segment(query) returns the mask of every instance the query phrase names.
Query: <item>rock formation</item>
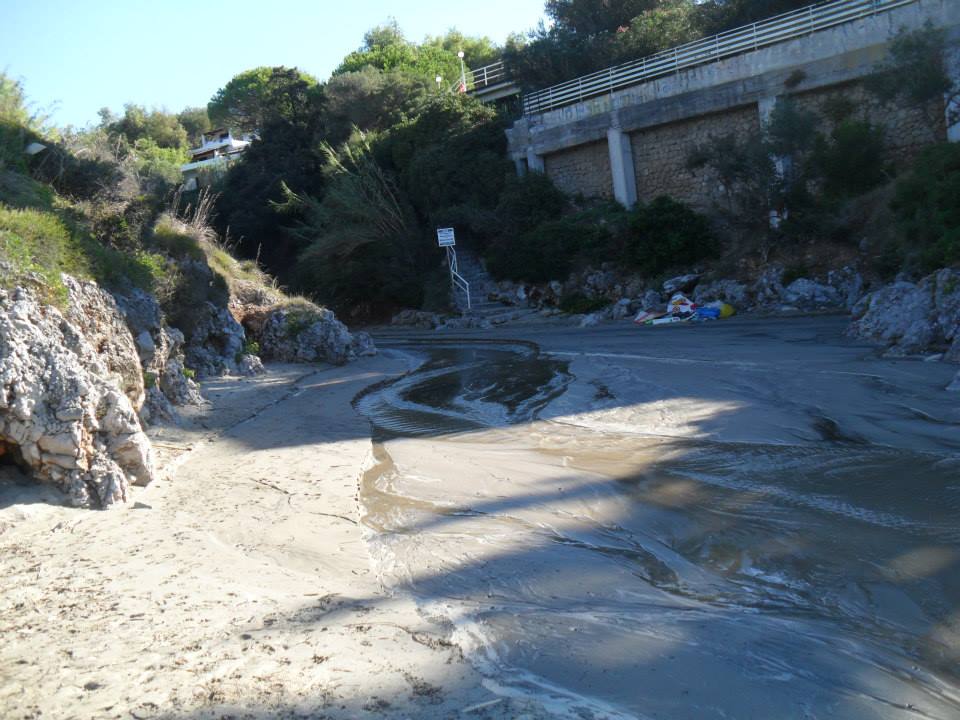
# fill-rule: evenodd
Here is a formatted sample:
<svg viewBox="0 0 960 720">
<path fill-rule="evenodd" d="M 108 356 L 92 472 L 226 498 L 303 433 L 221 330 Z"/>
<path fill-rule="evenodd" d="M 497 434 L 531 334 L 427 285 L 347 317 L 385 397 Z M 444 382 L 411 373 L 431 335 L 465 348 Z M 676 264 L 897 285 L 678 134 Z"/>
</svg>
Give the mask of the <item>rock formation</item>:
<svg viewBox="0 0 960 720">
<path fill-rule="evenodd" d="M 67 318 L 77 318 L 84 306 L 75 304 L 64 314 L 55 308 L 41 305 L 30 290 L 0 291 L 0 441 L 6 454 L 11 454 L 39 481 L 55 484 L 68 494 L 75 505 L 109 507 L 126 500 L 129 484 L 146 485 L 154 476 L 151 450 L 130 397 L 120 389 L 121 385 L 137 396 L 136 384 L 130 382 L 130 361 L 133 343 L 114 304 L 104 298 L 97 287 L 68 281 L 71 299 L 79 303 L 92 302 L 99 316 L 96 323 L 76 324 Z"/>
</svg>

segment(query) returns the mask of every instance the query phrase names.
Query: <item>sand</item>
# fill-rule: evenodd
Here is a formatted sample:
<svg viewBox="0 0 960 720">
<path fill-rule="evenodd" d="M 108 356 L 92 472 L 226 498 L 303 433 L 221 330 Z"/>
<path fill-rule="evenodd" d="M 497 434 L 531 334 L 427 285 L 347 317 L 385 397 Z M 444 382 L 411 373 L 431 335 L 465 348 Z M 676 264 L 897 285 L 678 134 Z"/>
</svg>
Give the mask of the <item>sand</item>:
<svg viewBox="0 0 960 720">
<path fill-rule="evenodd" d="M 11 467 L 0 468 L 0 716 L 12 718 L 192 718 L 251 717 L 367 718 L 603 718 L 684 717 L 695 702 L 698 717 L 758 717 L 777 700 L 817 718 L 829 704 L 847 717 L 909 717 L 915 703 L 932 718 L 958 706 L 956 686 L 937 674 L 959 657 L 960 611 L 948 607 L 928 629 L 933 654 L 914 664 L 852 635 L 843 653 L 833 652 L 834 622 L 871 614 L 932 624 L 914 600 L 935 584 L 948 598 L 960 557 L 955 537 L 936 535 L 957 526 L 952 498 L 937 517 L 906 517 L 926 534 L 909 547 L 882 525 L 891 514 L 867 491 L 833 507 L 807 466 L 818 461 L 835 476 L 857 465 L 860 452 L 890 454 L 886 501 L 910 512 L 910 499 L 899 496 L 898 468 L 930 467 L 946 478 L 958 467 L 958 404 L 942 390 L 952 368 L 938 364 L 880 359 L 867 347 L 843 340 L 841 319 L 727 323 L 648 335 L 627 325 L 587 330 L 536 326 L 465 334 L 471 341 L 534 339 L 557 362 L 569 363 L 570 384 L 533 419 L 515 425 L 495 403 L 464 399 L 470 379 L 455 386 L 461 431 L 372 443 L 369 423 L 350 404 L 359 391 L 407 372 L 417 356 L 387 347 L 405 334 L 380 333 L 386 353 L 343 367 L 272 366 L 263 378 L 214 380 L 204 385 L 210 404 L 187 417 L 183 427 L 151 430 L 165 476 L 147 488 L 136 488 L 128 507 L 104 512 L 66 508 L 55 491 L 24 484 Z M 806 624 L 744 606 L 742 594 L 761 592 L 774 608 L 793 607 L 796 578 L 824 583 L 822 620 Z M 777 662 L 820 652 L 811 681 L 781 683 Z M 719 541 L 702 563 L 695 546 L 704 530 Z M 762 679 L 742 664 L 750 652 L 765 662 Z M 490 427 L 468 431 L 474 410 Z M 748 474 L 739 464 L 758 447 Z M 863 586 L 876 595 L 865 599 L 850 589 Z M 841 705 L 830 695 L 839 676 Z M 708 470 L 714 485 L 694 480 Z"/>
<path fill-rule="evenodd" d="M 0 601 L 0 710 L 4 718 L 447 717 L 474 708 L 467 716 L 504 717 L 525 712 L 482 687 L 482 678 L 447 639 L 450 629 L 422 617 L 410 597 L 385 591 L 372 571 L 357 507 L 358 479 L 370 460 L 368 425 L 350 406 L 351 398 L 364 387 L 406 370 L 405 362 L 372 357 L 343 368 L 274 367 L 264 378 L 217 380 L 204 386 L 212 405 L 195 415 L 184 429 L 152 431 L 167 476 L 146 488 L 136 488 L 129 507 L 106 513 L 63 507 L 55 491 L 16 485 L 9 469 L 0 489 L 0 550 L 4 581 Z"/>
</svg>

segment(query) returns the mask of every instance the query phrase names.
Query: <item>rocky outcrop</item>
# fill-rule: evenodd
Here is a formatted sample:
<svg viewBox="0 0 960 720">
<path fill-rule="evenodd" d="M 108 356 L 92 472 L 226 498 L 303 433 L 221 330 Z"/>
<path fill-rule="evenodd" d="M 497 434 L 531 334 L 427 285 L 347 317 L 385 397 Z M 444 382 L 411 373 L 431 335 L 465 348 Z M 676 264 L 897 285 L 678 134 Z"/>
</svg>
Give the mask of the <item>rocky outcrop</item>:
<svg viewBox="0 0 960 720">
<path fill-rule="evenodd" d="M 185 342 L 183 332 L 165 325 L 162 311 L 154 296 L 140 290 L 132 290 L 125 294 L 116 296 L 117 303 L 135 343 L 146 387 L 146 402 L 140 415 L 146 420 L 176 421 L 177 415 L 175 406 L 197 405 L 203 402 L 199 386 L 187 373 L 183 349 Z"/>
<path fill-rule="evenodd" d="M 890 355 L 899 356 L 931 351 L 945 352 L 945 359 L 960 362 L 960 270 L 943 269 L 924 278 L 918 283 L 896 281 L 864 297 L 853 310 L 854 320 L 849 329 L 850 335 L 886 346 Z"/>
<path fill-rule="evenodd" d="M 722 279 L 698 284 L 694 291 L 692 300 L 699 305 L 711 302 L 718 301 L 727 303 L 741 311 L 749 306 L 750 302 L 747 286 L 734 280 Z"/>
<path fill-rule="evenodd" d="M 187 365 L 196 372 L 199 377 L 205 377 L 238 374 L 239 370 L 238 364 L 245 352 L 246 336 L 244 329 L 226 307 L 220 307 L 207 300 L 196 317 L 195 325 L 189 329 L 189 339 L 185 348 L 185 354 Z"/>
<path fill-rule="evenodd" d="M 93 282 L 81 281 L 65 275 L 63 280 L 68 292 L 68 305 L 65 311 L 65 318 L 78 329 L 98 354 L 110 373 L 128 398 L 135 409 L 139 410 L 143 405 L 145 397 L 144 377 L 134 341 L 114 298 Z"/>
<path fill-rule="evenodd" d="M 396 314 L 391 320 L 391 325 L 396 326 L 413 327 L 425 329 L 434 329 L 443 323 L 443 319 L 436 313 L 429 312 L 410 309 L 406 309 Z"/>
<path fill-rule="evenodd" d="M 376 355 L 376 349 L 371 337 L 365 332 L 351 333 L 343 323 L 339 321 L 331 310 L 317 307 L 298 307 L 247 308 L 242 316 L 244 326 L 259 345 L 261 354 L 264 358 L 286 362 L 327 362 L 339 365 L 363 356 Z"/>
<path fill-rule="evenodd" d="M 42 306 L 30 291 L 19 289 L 11 293 L 0 291 L 0 445 L 39 481 L 52 483 L 68 493 L 74 505 L 108 507 L 126 501 L 130 484 L 145 485 L 153 479 L 154 470 L 149 442 L 143 432 L 133 404 L 117 383 L 118 374 L 109 369 L 107 359 L 125 357 L 131 348 L 122 340 L 116 348 L 106 339 L 110 333 L 123 334 L 112 317 L 108 323 L 110 330 L 92 336 L 104 340 L 100 347 L 93 346 L 80 326 L 72 322 L 55 308 Z M 95 298 L 99 309 L 111 306 L 89 287 L 81 289 L 84 297 Z"/>
</svg>

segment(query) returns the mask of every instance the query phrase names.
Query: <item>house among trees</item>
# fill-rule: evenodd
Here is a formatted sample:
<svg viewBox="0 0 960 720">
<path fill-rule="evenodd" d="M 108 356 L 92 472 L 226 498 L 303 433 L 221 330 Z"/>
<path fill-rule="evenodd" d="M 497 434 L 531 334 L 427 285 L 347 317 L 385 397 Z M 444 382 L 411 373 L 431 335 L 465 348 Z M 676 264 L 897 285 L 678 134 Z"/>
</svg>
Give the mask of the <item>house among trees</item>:
<svg viewBox="0 0 960 720">
<path fill-rule="evenodd" d="M 190 150 L 191 161 L 180 168 L 183 174 L 183 190 L 197 190 L 199 176 L 203 171 L 218 168 L 225 169 L 228 164 L 239 158 L 249 145 L 252 140 L 233 138 L 231 130 L 224 128 L 218 128 L 202 133 L 200 147 Z"/>
</svg>

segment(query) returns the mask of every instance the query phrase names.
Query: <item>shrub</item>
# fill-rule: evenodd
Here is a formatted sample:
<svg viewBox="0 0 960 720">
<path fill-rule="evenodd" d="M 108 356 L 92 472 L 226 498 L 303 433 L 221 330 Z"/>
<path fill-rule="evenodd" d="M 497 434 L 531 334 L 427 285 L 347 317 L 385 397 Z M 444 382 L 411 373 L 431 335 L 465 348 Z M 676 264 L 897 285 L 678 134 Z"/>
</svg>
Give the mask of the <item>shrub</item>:
<svg viewBox="0 0 960 720">
<path fill-rule="evenodd" d="M 814 168 L 823 181 L 823 190 L 828 196 L 837 197 L 859 195 L 883 183 L 887 175 L 883 129 L 868 122 L 847 119 L 837 124 L 828 138 L 821 135 L 817 138 L 811 159 Z"/>
<path fill-rule="evenodd" d="M 580 293 L 576 292 L 563 295 L 560 300 L 559 307 L 562 311 L 572 314 L 584 314 L 594 312 L 602 309 L 610 304 L 609 300 L 601 298 L 590 298 Z"/>
<path fill-rule="evenodd" d="M 0 284 L 8 288 L 19 284 L 28 283 L 34 285 L 52 301 L 60 303 L 66 299 L 66 291 L 60 276 L 62 272 L 83 276 L 89 273 L 86 261 L 67 225 L 55 213 L 33 209 L 13 209 L 0 204 L 0 256 L 6 261 L 0 265 Z"/>
<path fill-rule="evenodd" d="M 505 231 L 522 233 L 531 230 L 541 223 L 554 220 L 560 216 L 568 206 L 568 199 L 552 182 L 545 174 L 532 172 L 521 178 L 511 177 L 507 181 L 497 207 L 497 215 Z"/>
<path fill-rule="evenodd" d="M 648 275 L 657 275 L 674 266 L 688 266 L 717 254 L 719 246 L 711 231 L 706 217 L 695 212 L 687 205 L 662 195 L 646 206 L 640 206 L 634 211 L 625 248 L 625 254 L 627 261 Z"/>
<path fill-rule="evenodd" d="M 960 145 L 946 143 L 928 147 L 918 157 L 911 171 L 897 183 L 892 207 L 898 218 L 906 245 L 905 250 L 919 266 L 920 270 L 931 270 L 960 262 Z"/>
<path fill-rule="evenodd" d="M 152 239 L 153 244 L 175 258 L 187 258 L 198 261 L 204 261 L 206 257 L 196 237 L 179 231 L 167 223 L 161 222 L 155 227 Z"/>
<path fill-rule="evenodd" d="M 578 246 L 588 229 L 563 219 L 544 223 L 529 231 L 515 236 L 505 236 L 492 243 L 487 254 L 487 266 L 491 273 L 498 278 L 537 283 L 565 279 L 571 272 Z"/>
</svg>

